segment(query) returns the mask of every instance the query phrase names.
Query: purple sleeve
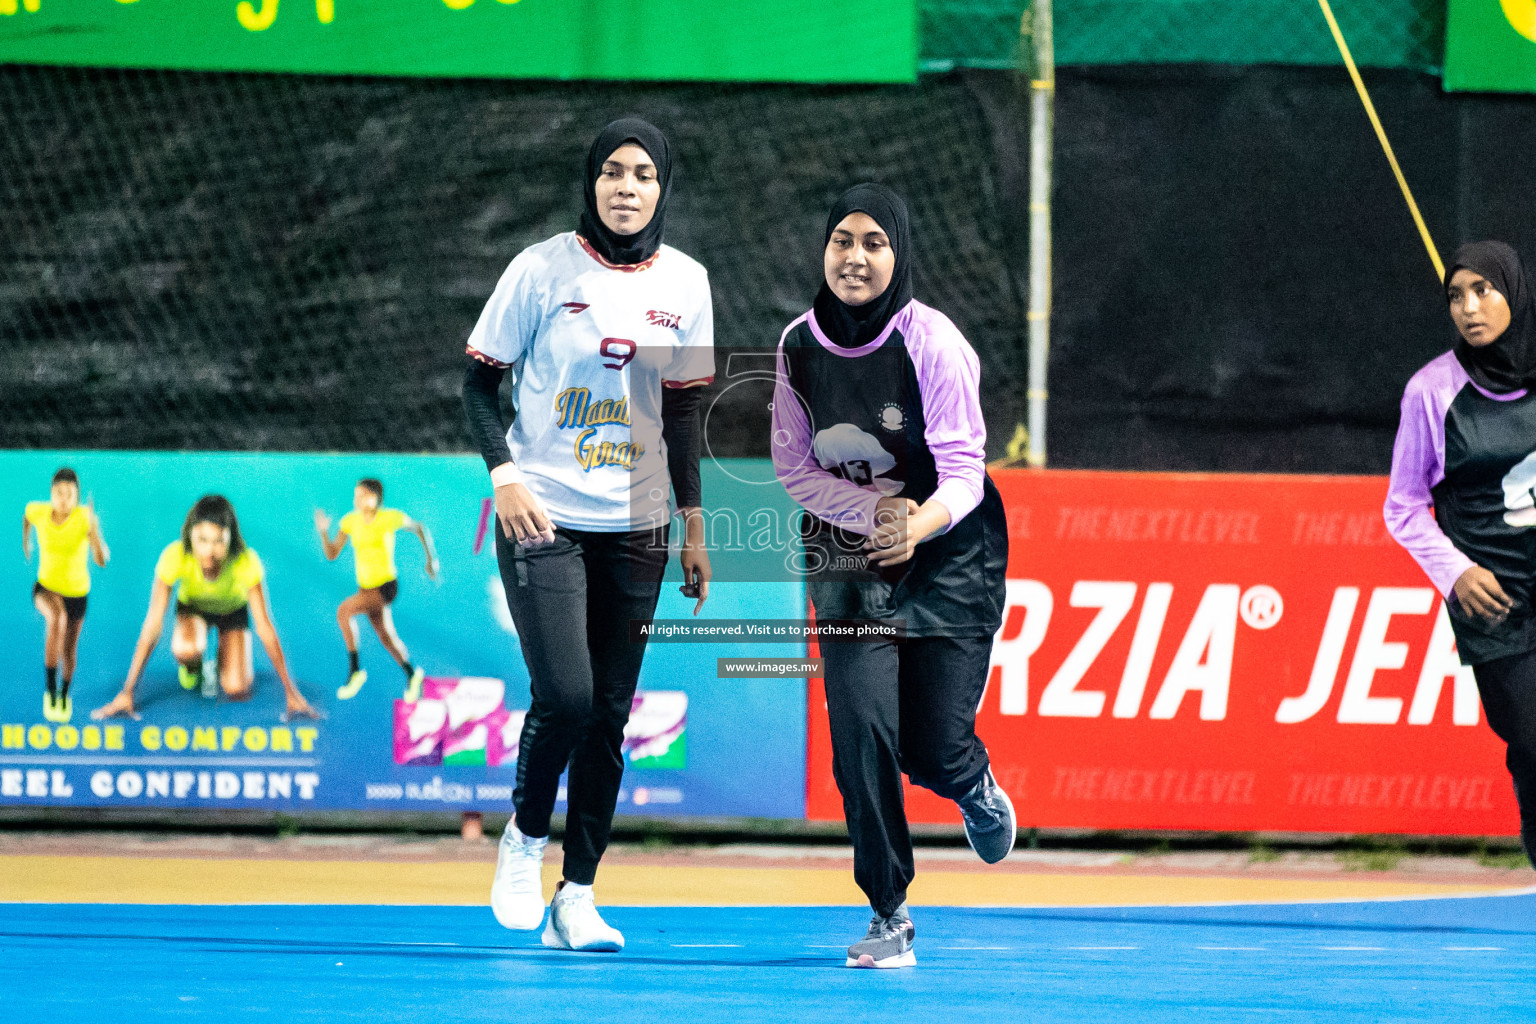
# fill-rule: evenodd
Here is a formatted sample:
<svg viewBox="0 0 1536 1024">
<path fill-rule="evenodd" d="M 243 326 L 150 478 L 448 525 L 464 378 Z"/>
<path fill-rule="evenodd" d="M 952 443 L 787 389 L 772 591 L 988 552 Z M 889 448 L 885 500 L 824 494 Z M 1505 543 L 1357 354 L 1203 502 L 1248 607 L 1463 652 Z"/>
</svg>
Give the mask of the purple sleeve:
<svg viewBox="0 0 1536 1024">
<path fill-rule="evenodd" d="M 1389 489 L 1383 513 L 1389 533 L 1410 553 L 1443 596 L 1450 597 L 1456 580 L 1475 563 L 1451 543 L 1433 517 L 1431 489 L 1444 478 L 1444 412 L 1455 392 L 1455 379 L 1437 359 L 1411 380 L 1402 400 L 1400 423 L 1394 447 Z"/>
<path fill-rule="evenodd" d="M 871 534 L 877 504 L 881 496 L 834 475 L 820 466 L 814 455 L 811 429 L 801 401 L 795 396 L 788 380 L 781 336 L 777 359 L 777 368 L 772 415 L 772 457 L 777 477 L 792 497 L 812 515 L 855 533 Z"/>
<path fill-rule="evenodd" d="M 925 422 L 925 441 L 935 460 L 939 485 L 929 499 L 939 501 L 950 513 L 950 528 L 978 506 L 983 496 L 986 430 L 979 401 L 979 369 L 976 354 L 955 325 L 939 312 L 914 303 L 913 322 L 906 345 L 915 367 Z"/>
</svg>

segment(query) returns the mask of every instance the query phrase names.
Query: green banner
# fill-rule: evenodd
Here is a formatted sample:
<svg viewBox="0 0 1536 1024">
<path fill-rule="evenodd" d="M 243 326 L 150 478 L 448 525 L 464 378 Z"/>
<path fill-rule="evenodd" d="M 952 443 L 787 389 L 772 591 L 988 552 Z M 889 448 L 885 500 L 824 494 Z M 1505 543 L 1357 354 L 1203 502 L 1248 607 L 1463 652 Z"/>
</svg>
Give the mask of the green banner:
<svg viewBox="0 0 1536 1024">
<path fill-rule="evenodd" d="M 1449 0 L 1444 86 L 1448 90 L 1510 92 L 1536 92 L 1536 0 Z"/>
<path fill-rule="evenodd" d="M 330 0 L 0 0 L 0 62 L 215 70 L 504 78 L 825 82 L 910 82 L 916 77 L 916 0 L 728 0 Z"/>
</svg>

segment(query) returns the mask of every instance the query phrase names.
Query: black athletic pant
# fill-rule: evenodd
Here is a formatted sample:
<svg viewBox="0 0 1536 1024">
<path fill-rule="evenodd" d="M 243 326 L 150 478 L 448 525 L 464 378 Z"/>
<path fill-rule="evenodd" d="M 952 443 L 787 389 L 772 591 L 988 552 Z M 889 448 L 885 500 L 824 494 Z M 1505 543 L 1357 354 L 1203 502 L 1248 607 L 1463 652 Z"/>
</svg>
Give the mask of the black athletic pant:
<svg viewBox="0 0 1536 1024">
<path fill-rule="evenodd" d="M 1506 764 L 1512 777 L 1521 819 L 1521 837 L 1527 855 L 1536 866 L 1536 651 L 1487 662 L 1474 667 L 1474 672 L 1489 725 L 1507 745 Z"/>
<path fill-rule="evenodd" d="M 569 766 L 563 874 L 571 882 L 590 885 L 608 842 L 623 770 L 621 748 L 646 645 L 631 641 L 631 620 L 652 620 L 667 559 L 667 526 L 619 534 L 556 528 L 554 543 L 529 549 L 508 540 L 497 521 L 496 551 L 508 602 L 531 679 L 532 700 L 521 734 L 513 799 L 518 829 L 532 837 L 547 837 L 561 773 Z"/>
<path fill-rule="evenodd" d="M 855 879 L 877 913 L 889 916 L 904 900 L 914 874 L 912 845 L 905 815 L 901 775 L 945 798 L 956 799 L 971 790 L 989 766 L 987 751 L 975 734 L 975 717 L 987 678 L 992 636 L 969 638 L 925 638 L 871 643 L 825 642 L 821 645 L 833 755 L 833 773 L 844 803 L 845 816 L 853 848 Z"/>
</svg>

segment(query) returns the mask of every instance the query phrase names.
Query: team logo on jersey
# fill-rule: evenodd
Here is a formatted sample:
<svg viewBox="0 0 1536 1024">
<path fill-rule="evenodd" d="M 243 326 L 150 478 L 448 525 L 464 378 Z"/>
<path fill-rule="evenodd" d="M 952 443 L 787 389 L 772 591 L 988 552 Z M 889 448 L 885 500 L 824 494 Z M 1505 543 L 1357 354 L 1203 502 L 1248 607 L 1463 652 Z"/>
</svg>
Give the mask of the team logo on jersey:
<svg viewBox="0 0 1536 1024">
<path fill-rule="evenodd" d="M 675 330 L 680 330 L 681 319 L 679 314 L 656 310 L 648 310 L 646 316 L 649 324 Z"/>
<path fill-rule="evenodd" d="M 823 468 L 861 487 L 872 487 L 884 495 L 894 495 L 903 488 L 902 482 L 883 476 L 895 467 L 896 461 L 876 437 L 849 423 L 841 423 L 817 432 L 813 442 L 813 453 Z"/>
<path fill-rule="evenodd" d="M 631 426 L 627 396 L 594 401 L 590 388 L 572 387 L 560 392 L 556 399 L 557 428 L 580 430 L 573 444 L 573 454 L 578 465 L 586 472 L 605 466 L 615 466 L 632 471 L 644 454 L 645 446 L 631 441 L 595 441 L 594 437 L 602 426 Z"/>
<path fill-rule="evenodd" d="M 902 431 L 907 423 L 903 407 L 898 403 L 886 403 L 881 410 L 879 425 L 882 429 L 893 433 Z"/>
<path fill-rule="evenodd" d="M 1506 511 L 1503 517 L 1507 525 L 1517 528 L 1525 528 L 1536 526 L 1536 452 L 1532 452 L 1510 470 L 1502 480 Z"/>
<path fill-rule="evenodd" d="M 556 399 L 557 424 L 558 428 L 586 428 L 613 424 L 629 426 L 631 422 L 626 396 L 615 399 L 604 399 L 594 402 L 589 387 L 572 387 L 560 392 Z"/>
<path fill-rule="evenodd" d="M 615 466 L 632 472 L 646 451 L 643 445 L 629 441 L 595 441 L 591 438 L 597 433 L 596 428 L 589 428 L 578 435 L 574 447 L 576 460 L 584 471 L 589 472 L 598 467 Z"/>
<path fill-rule="evenodd" d="M 579 314 L 589 308 L 591 304 L 575 302 L 562 303 L 562 308 L 567 310 L 573 314 Z"/>
</svg>

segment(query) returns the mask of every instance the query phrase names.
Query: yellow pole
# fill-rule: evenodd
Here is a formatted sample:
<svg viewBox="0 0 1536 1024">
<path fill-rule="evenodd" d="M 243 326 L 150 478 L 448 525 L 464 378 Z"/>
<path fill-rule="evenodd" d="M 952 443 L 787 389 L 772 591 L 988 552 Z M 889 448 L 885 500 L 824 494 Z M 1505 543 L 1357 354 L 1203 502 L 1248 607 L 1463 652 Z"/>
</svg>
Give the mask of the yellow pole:
<svg viewBox="0 0 1536 1024">
<path fill-rule="evenodd" d="M 1386 134 L 1329 4 L 1328 0 L 1318 0 L 1329 27 L 1402 193 L 1436 272 L 1437 280 L 1444 281 L 1445 271 L 1443 263 L 1403 173 L 1396 159 Z"/>
</svg>

